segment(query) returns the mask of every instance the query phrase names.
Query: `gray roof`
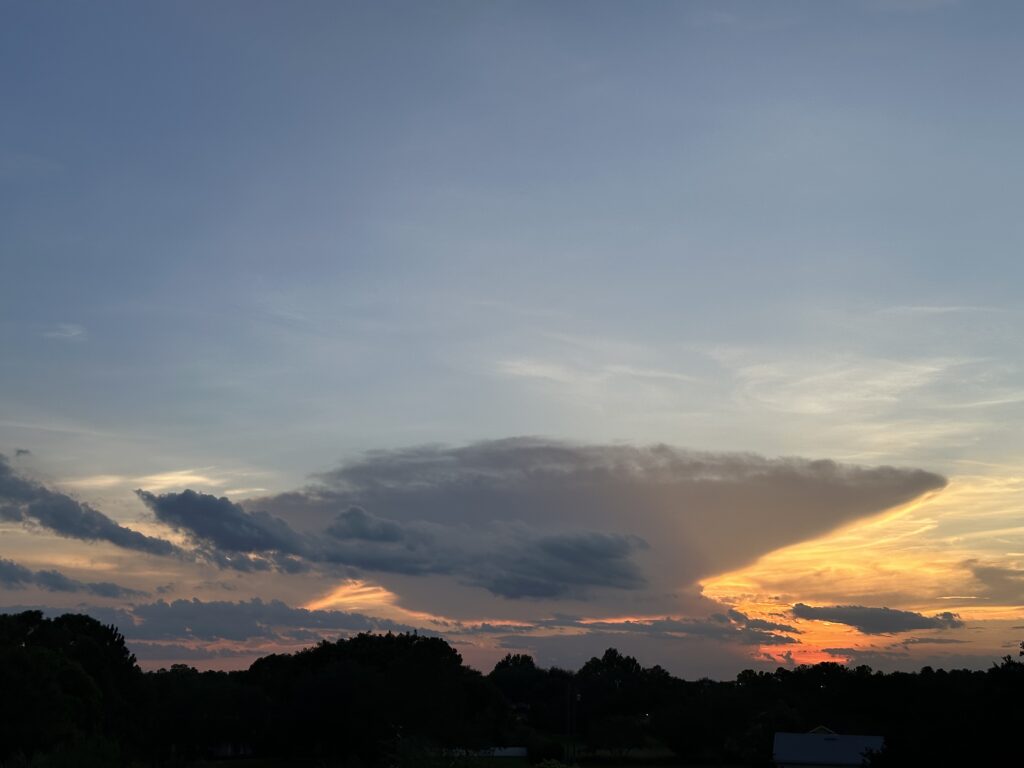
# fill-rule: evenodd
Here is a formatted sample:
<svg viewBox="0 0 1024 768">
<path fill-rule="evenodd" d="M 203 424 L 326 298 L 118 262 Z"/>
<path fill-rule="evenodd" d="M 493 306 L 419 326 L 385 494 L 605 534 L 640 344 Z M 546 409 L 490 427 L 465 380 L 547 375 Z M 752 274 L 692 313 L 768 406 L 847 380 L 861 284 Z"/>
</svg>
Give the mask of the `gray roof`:
<svg viewBox="0 0 1024 768">
<path fill-rule="evenodd" d="M 857 735 L 842 735 L 830 733 L 787 733 L 781 732 L 774 735 L 773 759 L 777 764 L 790 765 L 857 766 L 864 762 L 867 750 L 880 750 L 883 745 L 883 738 L 879 736 Z"/>
</svg>

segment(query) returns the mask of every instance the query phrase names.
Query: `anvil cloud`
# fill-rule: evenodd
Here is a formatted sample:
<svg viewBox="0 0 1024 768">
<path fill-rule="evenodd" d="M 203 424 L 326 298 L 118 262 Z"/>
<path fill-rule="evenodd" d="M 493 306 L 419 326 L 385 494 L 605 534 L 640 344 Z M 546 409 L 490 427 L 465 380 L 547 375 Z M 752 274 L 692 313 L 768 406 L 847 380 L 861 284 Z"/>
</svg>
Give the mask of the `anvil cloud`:
<svg viewBox="0 0 1024 768">
<path fill-rule="evenodd" d="M 140 489 L 138 495 L 160 521 L 189 537 L 198 555 L 226 568 L 296 571 L 315 567 L 329 573 L 348 568 L 367 573 L 448 577 L 505 598 L 588 598 L 595 590 L 648 591 L 693 584 L 713 571 L 737 567 L 765 552 L 892 507 L 943 486 L 944 479 L 927 471 L 843 466 L 830 461 L 770 460 L 751 455 L 697 454 L 667 447 L 583 446 L 529 437 L 449 448 L 435 446 L 376 453 L 317 477 L 318 483 L 299 491 L 238 503 L 189 490 L 157 495 Z M 430 610 L 452 610 L 441 598 L 426 606 Z M 741 534 L 756 526 L 756 535 Z"/>
</svg>

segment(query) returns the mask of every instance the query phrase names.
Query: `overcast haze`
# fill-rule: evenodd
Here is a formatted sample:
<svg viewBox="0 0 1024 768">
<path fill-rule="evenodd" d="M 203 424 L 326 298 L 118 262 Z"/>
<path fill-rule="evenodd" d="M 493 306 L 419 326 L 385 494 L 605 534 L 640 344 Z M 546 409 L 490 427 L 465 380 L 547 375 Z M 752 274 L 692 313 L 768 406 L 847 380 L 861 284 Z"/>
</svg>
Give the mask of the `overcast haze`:
<svg viewBox="0 0 1024 768">
<path fill-rule="evenodd" d="M 688 677 L 828 659 L 893 668 L 988 665 L 1017 646 L 1024 631 L 1021 316 L 1024 101 L 1015 98 L 1024 69 L 1024 6 L 963 0 L 853 2 L 28 3 L 6 2 L 0 15 L 0 606 L 84 610 L 119 624 L 144 665 L 245 666 L 258 655 L 370 628 L 441 632 L 483 670 L 510 649 L 572 667 L 611 645 Z"/>
</svg>

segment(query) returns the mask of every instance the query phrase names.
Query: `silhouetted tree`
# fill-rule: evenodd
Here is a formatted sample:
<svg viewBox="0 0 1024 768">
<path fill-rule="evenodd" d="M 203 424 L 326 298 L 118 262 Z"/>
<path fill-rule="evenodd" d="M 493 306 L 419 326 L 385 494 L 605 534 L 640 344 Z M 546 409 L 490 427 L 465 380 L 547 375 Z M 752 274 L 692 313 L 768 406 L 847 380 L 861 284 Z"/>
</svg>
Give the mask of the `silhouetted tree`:
<svg viewBox="0 0 1024 768">
<path fill-rule="evenodd" d="M 1018 726 L 1024 719 L 1024 662 L 1008 655 L 985 671 L 923 669 L 918 673 L 883 673 L 831 663 L 740 673 L 734 681 L 681 681 L 659 667 L 646 668 L 613 648 L 587 662 L 578 672 L 539 667 L 529 655 L 509 654 L 485 677 L 464 665 L 457 651 L 440 638 L 411 634 L 359 635 L 288 654 L 270 655 L 239 672 L 201 672 L 184 664 L 143 675 L 117 629 L 78 614 L 46 619 L 38 610 L 0 616 L 0 765 L 93 768 L 124 765 L 177 766 L 217 756 L 289 757 L 342 766 L 469 766 L 468 750 L 511 743 L 527 744 L 532 758 L 573 759 L 572 744 L 620 756 L 646 741 L 668 745 L 685 761 L 768 765 L 774 733 L 827 725 L 840 732 L 880 734 L 887 747 L 871 761 L 880 766 L 1016 764 Z"/>
<path fill-rule="evenodd" d="M 30 760 L 41 754 L 61 755 L 75 753 L 82 765 L 95 758 L 112 765 L 120 762 L 121 746 L 128 746 L 137 716 L 141 690 L 141 674 L 118 629 L 82 615 L 66 615 L 50 621 L 38 610 L 12 615 L 0 615 L 0 761 L 20 754 Z"/>
</svg>

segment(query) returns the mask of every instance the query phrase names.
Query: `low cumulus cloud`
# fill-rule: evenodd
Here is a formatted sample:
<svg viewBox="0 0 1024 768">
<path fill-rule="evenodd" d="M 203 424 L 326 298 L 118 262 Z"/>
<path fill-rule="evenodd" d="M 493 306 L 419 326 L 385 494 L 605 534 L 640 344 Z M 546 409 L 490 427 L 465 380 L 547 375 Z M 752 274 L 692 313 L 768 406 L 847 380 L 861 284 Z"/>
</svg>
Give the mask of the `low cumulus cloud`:
<svg viewBox="0 0 1024 768">
<path fill-rule="evenodd" d="M 681 618 L 587 622 L 584 626 L 592 630 L 613 631 L 664 636 L 680 636 L 708 638 L 745 645 L 783 645 L 799 643 L 798 639 L 780 633 L 800 634 L 799 630 L 789 625 L 750 618 L 735 609 L 724 613 L 717 613 L 703 619 Z"/>
<path fill-rule="evenodd" d="M 957 614 L 949 612 L 943 612 L 930 617 L 916 612 L 892 609 L 885 607 L 870 607 L 854 605 L 814 606 L 798 603 L 792 607 L 792 612 L 795 617 L 808 620 L 823 621 L 848 625 L 865 634 L 888 634 L 927 629 L 952 629 L 962 627 L 963 623 Z"/>
<path fill-rule="evenodd" d="M 357 613 L 329 610 L 313 610 L 291 607 L 278 600 L 265 601 L 255 598 L 247 601 L 232 602 L 222 601 L 176 600 L 172 602 L 159 601 L 134 606 L 131 613 L 135 623 L 125 631 L 126 636 L 147 640 L 192 639 L 208 641 L 263 639 L 276 640 L 293 638 L 297 630 L 312 632 L 319 636 L 325 633 L 377 631 L 413 631 L 410 627 L 386 620 L 373 618 Z"/>
<path fill-rule="evenodd" d="M 168 541 L 148 536 L 119 524 L 99 511 L 67 495 L 50 489 L 15 472 L 6 456 L 0 454 L 0 520 L 40 526 L 64 537 L 90 541 L 105 541 L 123 548 L 151 554 L 168 556 L 178 553 L 178 549 Z"/>
<path fill-rule="evenodd" d="M 729 609 L 726 614 L 729 619 L 746 628 L 761 631 L 779 631 L 794 634 L 803 634 L 800 630 L 791 625 L 777 622 L 773 622 L 761 619 L 751 618 L 739 611 L 734 609 Z"/>
<path fill-rule="evenodd" d="M 23 589 L 33 586 L 52 592 L 86 593 L 105 598 L 134 598 L 147 596 L 146 592 L 129 588 L 110 582 L 85 582 L 73 579 L 56 570 L 44 570 L 34 571 L 10 560 L 0 558 L 0 588 L 11 590 Z"/>
<path fill-rule="evenodd" d="M 163 600 L 114 608 L 90 605 L 82 610 L 103 622 L 117 626 L 129 641 L 195 643 L 260 641 L 275 642 L 314 642 L 323 636 L 363 632 L 412 632 L 414 627 L 357 613 L 333 610 L 314 610 L 292 607 L 279 600 L 265 601 L 259 598 L 240 601 L 201 601 L 194 598 L 168 602 Z M 47 614 L 64 613 L 63 609 L 45 608 Z"/>
</svg>

